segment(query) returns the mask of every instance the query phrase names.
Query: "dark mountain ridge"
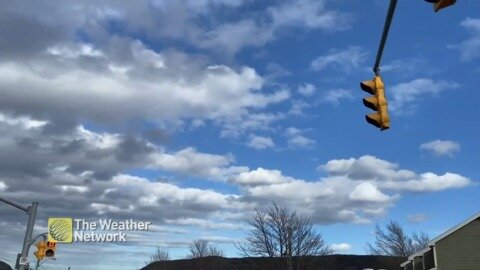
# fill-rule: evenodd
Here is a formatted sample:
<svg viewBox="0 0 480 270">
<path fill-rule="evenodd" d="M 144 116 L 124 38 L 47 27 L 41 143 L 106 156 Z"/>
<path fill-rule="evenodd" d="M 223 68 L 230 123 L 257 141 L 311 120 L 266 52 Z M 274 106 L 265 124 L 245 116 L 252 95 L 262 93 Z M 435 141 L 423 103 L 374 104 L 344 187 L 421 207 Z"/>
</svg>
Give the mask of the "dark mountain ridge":
<svg viewBox="0 0 480 270">
<path fill-rule="evenodd" d="M 152 262 L 140 270 L 280 270 L 285 269 L 285 258 L 233 258 L 215 257 L 210 257 Z M 370 269 L 401 270 L 400 264 L 406 259 L 402 257 L 367 255 L 329 255 L 327 256 L 308 256 L 297 258 L 293 258 L 293 262 L 294 270 L 357 270 Z"/>
</svg>

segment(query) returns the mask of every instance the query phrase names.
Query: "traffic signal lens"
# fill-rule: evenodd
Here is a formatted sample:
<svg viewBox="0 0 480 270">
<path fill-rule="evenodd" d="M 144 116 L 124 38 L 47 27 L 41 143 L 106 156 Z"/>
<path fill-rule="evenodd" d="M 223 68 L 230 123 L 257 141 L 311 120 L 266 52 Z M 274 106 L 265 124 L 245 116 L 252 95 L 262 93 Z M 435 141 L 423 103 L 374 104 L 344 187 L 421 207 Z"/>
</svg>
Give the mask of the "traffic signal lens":
<svg viewBox="0 0 480 270">
<path fill-rule="evenodd" d="M 45 256 L 48 257 L 53 257 L 54 255 L 54 251 L 51 249 L 47 249 L 45 252 Z"/>
</svg>

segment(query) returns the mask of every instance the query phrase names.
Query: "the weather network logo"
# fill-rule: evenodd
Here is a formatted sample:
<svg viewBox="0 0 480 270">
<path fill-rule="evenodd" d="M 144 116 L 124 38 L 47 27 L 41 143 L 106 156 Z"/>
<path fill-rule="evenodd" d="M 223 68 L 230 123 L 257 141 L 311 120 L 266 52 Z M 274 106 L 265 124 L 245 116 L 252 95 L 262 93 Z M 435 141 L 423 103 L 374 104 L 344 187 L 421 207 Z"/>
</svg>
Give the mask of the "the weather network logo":
<svg viewBox="0 0 480 270">
<path fill-rule="evenodd" d="M 48 241 L 61 243 L 84 242 L 126 242 L 128 232 L 137 231 L 148 231 L 152 222 L 142 221 L 135 221 L 131 219 L 122 221 L 115 221 L 111 219 L 104 219 L 92 220 L 67 218 L 55 217 L 50 217 L 48 220 Z"/>
<path fill-rule="evenodd" d="M 48 241 L 54 242 L 65 243 L 71 243 L 73 240 L 73 222 L 72 218 L 58 218 L 54 217 L 56 218 L 49 218 L 48 221 Z"/>
</svg>

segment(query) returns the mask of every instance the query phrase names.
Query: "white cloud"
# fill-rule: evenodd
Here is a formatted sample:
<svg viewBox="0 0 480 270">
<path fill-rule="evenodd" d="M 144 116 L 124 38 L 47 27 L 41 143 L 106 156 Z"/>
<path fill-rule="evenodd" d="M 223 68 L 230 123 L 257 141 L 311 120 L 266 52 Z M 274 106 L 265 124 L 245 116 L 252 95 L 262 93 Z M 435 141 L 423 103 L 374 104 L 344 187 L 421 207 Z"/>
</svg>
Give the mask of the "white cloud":
<svg viewBox="0 0 480 270">
<path fill-rule="evenodd" d="M 331 30 L 334 29 L 340 30 L 348 28 L 351 22 L 351 18 L 349 14 L 343 13 L 336 11 L 328 11 L 325 7 L 325 1 L 303 0 L 298 0 L 296 1 L 288 1 L 279 6 L 268 8 L 268 13 L 273 17 L 273 25 L 277 28 L 283 26 L 300 26 L 310 28 L 319 28 Z"/>
<path fill-rule="evenodd" d="M 66 185 L 63 185 L 59 186 L 61 190 L 68 193 L 68 192 L 77 193 L 84 193 L 88 191 L 88 187 L 84 186 L 80 186 Z"/>
<path fill-rule="evenodd" d="M 128 175 L 117 175 L 111 181 L 111 186 L 117 191 L 124 191 L 131 190 L 127 193 L 131 195 L 138 194 L 148 194 L 156 198 L 157 206 L 168 203 L 178 204 L 184 204 L 188 202 L 189 205 L 196 205 L 199 207 L 203 207 L 214 210 L 228 209 L 232 207 L 237 207 L 233 204 L 242 203 L 236 201 L 238 200 L 239 196 L 232 194 L 224 194 L 211 190 L 192 188 L 183 188 L 172 184 L 159 182 L 152 182 L 147 179 Z M 178 209 L 174 211 L 181 211 Z"/>
<path fill-rule="evenodd" d="M 154 23 L 160 29 L 155 33 L 150 25 L 151 35 L 156 38 L 171 38 L 180 39 L 188 42 L 193 46 L 217 51 L 221 50 L 231 55 L 247 47 L 257 47 L 262 46 L 276 38 L 278 32 L 289 27 L 298 27 L 310 29 L 341 30 L 348 28 L 351 22 L 351 15 L 342 12 L 325 9 L 324 1 L 302 0 L 292 2 L 285 2 L 267 8 L 265 13 L 244 16 L 243 20 L 235 21 L 224 21 L 220 23 L 213 22 L 209 25 L 198 25 L 198 18 L 204 18 L 212 15 L 209 9 L 215 10 L 215 5 L 206 5 L 210 8 L 203 10 L 197 7 L 205 5 L 182 4 L 170 4 L 159 14 L 152 14 L 153 18 L 160 16 Z M 237 7 L 248 1 L 239 1 L 239 5 L 224 5 L 224 7 Z M 137 24 L 143 21 L 137 19 L 131 23 Z M 158 23 L 169 20 L 162 25 Z M 176 20 L 173 20 L 172 16 L 176 16 Z M 169 11 L 168 6 L 174 9 Z"/>
<path fill-rule="evenodd" d="M 23 116 L 18 117 L 14 117 L 7 115 L 3 113 L 0 113 L 0 122 L 11 125 L 17 125 L 19 124 L 28 129 L 33 128 L 38 128 L 43 126 L 47 124 L 49 122 L 45 121 L 41 121 L 32 119 L 29 117 L 21 117 Z"/>
<path fill-rule="evenodd" d="M 309 148 L 314 146 L 316 142 L 315 140 L 308 138 L 302 135 L 296 135 L 288 139 L 288 143 L 290 147 L 297 148 Z"/>
<path fill-rule="evenodd" d="M 298 92 L 303 95 L 306 96 L 311 96 L 315 92 L 316 88 L 313 84 L 307 83 L 305 84 L 303 84 L 298 87 Z"/>
<path fill-rule="evenodd" d="M 407 216 L 407 220 L 412 223 L 420 223 L 426 221 L 428 217 L 426 214 L 422 213 L 419 213 L 415 214 L 410 214 Z"/>
<path fill-rule="evenodd" d="M 451 173 L 446 173 L 442 175 L 438 175 L 434 173 L 428 172 L 420 175 L 415 179 L 403 181 L 403 182 L 388 181 L 380 184 L 381 188 L 396 190 L 401 191 L 424 192 L 433 192 L 445 190 L 450 189 L 454 189 L 463 188 L 468 186 L 472 184 L 471 180 L 463 176 L 457 174 Z"/>
<path fill-rule="evenodd" d="M 190 117 L 207 118 L 235 117 L 243 114 L 247 108 L 262 108 L 272 102 L 280 102 L 289 97 L 281 92 L 267 96 L 258 92 L 262 85 L 262 80 L 253 69 L 246 67 L 237 72 L 225 66 L 210 66 L 203 70 L 197 70 L 198 74 L 188 74 L 192 77 L 198 77 L 195 82 L 187 80 L 186 74 L 176 73 L 181 78 L 173 78 L 158 70 L 158 76 L 150 80 L 146 78 L 142 80 L 120 74 L 109 75 L 78 69 L 74 69 L 65 74 L 60 74 L 47 79 L 41 74 L 34 71 L 35 64 L 30 68 L 20 64 L 5 64 L 0 64 L 0 71 L 4 74 L 0 78 L 0 84 L 8 95 L 10 104 L 16 104 L 21 101 L 17 99 L 21 96 L 22 102 L 26 103 L 33 107 L 40 107 L 45 111 L 58 109 L 66 103 L 78 115 L 87 114 L 86 116 L 96 119 L 103 115 L 116 119 L 120 117 L 129 118 L 142 116 L 159 119 Z M 14 91 L 17 80 L 21 80 L 24 84 L 22 95 L 14 95 L 9 92 Z M 41 72 L 53 72 L 56 68 L 52 66 L 45 66 Z M 141 69 L 139 65 L 135 68 Z M 183 83 L 178 82 L 185 79 Z"/>
<path fill-rule="evenodd" d="M 331 89 L 324 94 L 323 100 L 326 102 L 331 103 L 335 105 L 338 105 L 342 99 L 346 99 L 351 100 L 353 99 L 353 96 L 350 90 L 340 89 Z"/>
<path fill-rule="evenodd" d="M 239 22 L 223 24 L 219 26 L 205 35 L 204 39 L 200 39 L 197 44 L 201 47 L 210 48 L 219 47 L 224 49 L 228 54 L 233 54 L 239 51 L 243 48 L 252 46 L 257 47 L 265 44 L 274 37 L 274 29 L 267 26 L 260 26 L 252 19 L 245 19 Z"/>
<path fill-rule="evenodd" d="M 366 59 L 367 53 L 363 52 L 362 48 L 355 46 L 350 46 L 346 49 L 342 50 L 332 50 L 326 55 L 318 57 L 312 61 L 310 67 L 314 70 L 319 71 L 327 68 L 330 66 L 336 69 L 341 70 L 345 72 L 349 72 L 354 69 L 358 68 Z"/>
<path fill-rule="evenodd" d="M 387 97 L 390 96 L 391 101 L 389 104 L 389 109 L 398 114 L 407 114 L 412 113 L 416 110 L 418 103 L 424 95 L 437 95 L 443 91 L 457 88 L 461 85 L 455 82 L 439 80 L 437 81 L 426 78 L 421 78 L 393 86 L 389 89 L 386 89 Z"/>
<path fill-rule="evenodd" d="M 351 179 L 356 180 L 370 180 L 381 181 L 392 180 L 397 181 L 415 178 L 415 173 L 411 171 L 407 170 L 398 169 L 398 164 L 392 163 L 370 155 L 366 155 L 358 158 L 359 159 L 352 158 L 348 159 L 330 160 L 325 164 L 318 167 L 318 169 L 323 170 L 334 176 L 346 176 Z"/>
<path fill-rule="evenodd" d="M 166 220 L 166 224 L 180 226 L 193 226 L 202 228 L 210 230 L 220 229 L 233 230 L 241 229 L 245 227 L 245 226 L 237 223 L 233 223 L 213 221 L 212 220 L 197 218 L 182 218 L 178 219 L 172 219 Z"/>
<path fill-rule="evenodd" d="M 292 106 L 289 111 L 288 114 L 294 115 L 297 116 L 305 116 L 304 110 L 310 106 L 309 104 L 301 100 L 293 100 L 292 102 Z"/>
<path fill-rule="evenodd" d="M 442 175 L 438 175 L 431 172 L 423 173 L 418 175 L 411 171 L 398 169 L 398 165 L 372 156 L 363 156 L 357 159 L 352 158 L 339 160 L 332 160 L 323 165 L 319 166 L 319 169 L 326 171 L 332 176 L 343 177 L 356 181 L 368 181 L 381 190 L 420 192 L 433 192 L 450 189 L 462 188 L 472 184 L 471 180 L 463 176 L 448 172 Z"/>
<path fill-rule="evenodd" d="M 174 153 L 167 153 L 159 151 L 150 155 L 151 164 L 145 164 L 146 167 L 159 169 L 186 175 L 192 175 L 216 179 L 221 179 L 225 177 L 229 174 L 237 171 L 240 172 L 244 170 L 244 168 L 238 167 L 228 167 L 233 161 L 233 157 L 231 154 L 225 155 L 219 155 L 200 153 L 195 149 L 190 147 L 178 151 Z"/>
<path fill-rule="evenodd" d="M 286 89 L 267 94 L 261 90 L 264 81 L 252 68 L 244 67 L 234 70 L 225 66 L 203 66 L 195 59 L 179 53 L 156 53 L 137 41 L 126 40 L 118 43 L 122 45 L 111 44 L 113 49 L 102 51 L 102 60 L 88 60 L 98 62 L 99 68 L 94 70 L 81 65 L 84 48 L 77 48 L 80 52 L 69 51 L 67 59 L 60 52 L 42 61 L 33 60 L 28 63 L 18 63 L 6 62 L 0 63 L 0 86 L 5 97 L 2 106 L 16 114 L 39 116 L 45 121 L 37 123 L 29 122 L 30 125 L 42 125 L 58 118 L 84 119 L 94 122 L 118 124 L 134 119 L 150 120 L 162 125 L 178 123 L 185 120 L 205 121 L 210 120 L 228 130 L 241 130 L 233 134 L 241 134 L 246 129 L 268 128 L 269 124 L 280 117 L 274 114 L 267 119 L 263 110 L 271 104 L 283 102 L 291 96 Z M 127 50 L 126 57 L 133 55 L 126 65 L 117 58 L 117 50 Z M 18 87 L 18 81 L 22 81 L 22 87 Z M 70 113 L 63 113 L 66 107 Z M 75 46 L 67 50 L 76 50 Z"/>
<path fill-rule="evenodd" d="M 273 148 L 275 145 L 273 141 L 270 137 L 254 136 L 253 135 L 250 139 L 250 140 L 247 145 L 255 149 L 260 150 L 268 148 Z"/>
<path fill-rule="evenodd" d="M 312 139 L 308 138 L 301 134 L 305 131 L 292 127 L 290 127 L 286 129 L 287 142 L 289 147 L 292 148 L 313 148 L 316 143 L 316 141 Z"/>
<path fill-rule="evenodd" d="M 428 151 L 438 156 L 452 156 L 460 151 L 460 145 L 458 142 L 447 140 L 436 140 L 424 143 L 420 144 L 420 149 L 423 150 Z"/>
<path fill-rule="evenodd" d="M 372 184 L 367 182 L 363 183 L 362 183 L 355 187 L 354 192 L 350 193 L 349 198 L 354 201 L 375 202 L 386 202 L 390 200 L 390 196 L 387 195 L 378 190 L 378 188 Z"/>
<path fill-rule="evenodd" d="M 238 117 L 221 120 L 218 121 L 222 129 L 220 136 L 225 137 L 237 138 L 242 135 L 248 131 L 257 130 L 268 130 L 272 129 L 271 126 L 275 122 L 285 118 L 285 114 L 281 113 L 249 113 L 251 114 L 243 115 Z"/>
<path fill-rule="evenodd" d="M 351 251 L 352 247 L 352 245 L 347 243 L 340 243 L 336 244 L 332 244 L 331 247 L 334 251 L 335 253 L 339 254 L 343 253 L 347 253 Z"/>
<path fill-rule="evenodd" d="M 328 174 L 320 179 L 306 180 L 286 175 L 279 170 L 262 168 L 252 169 L 245 166 L 233 167 L 234 157 L 230 154 L 220 155 L 200 152 L 191 147 L 172 152 L 144 141 L 131 139 L 118 134 L 96 133 L 83 127 L 74 129 L 70 135 L 54 135 L 44 134 L 38 129 L 27 128 L 19 122 L 13 125 L 0 124 L 0 130 L 3 134 L 0 152 L 1 164 L 13 168 L 11 146 L 17 143 L 18 134 L 36 138 L 35 145 L 28 141 L 13 147 L 23 169 L 28 161 L 28 171 L 16 172 L 25 181 L 17 181 L 18 175 L 2 177 L 1 186 L 8 186 L 10 196 L 20 201 L 29 199 L 34 194 L 40 200 L 46 216 L 67 213 L 73 216 L 93 216 L 104 214 L 120 218 L 153 219 L 157 225 L 171 225 L 198 226 L 212 230 L 233 228 L 231 224 L 241 224 L 253 209 L 265 205 L 272 201 L 278 201 L 310 217 L 314 223 L 366 223 L 376 216 L 383 215 L 392 207 L 404 192 L 432 192 L 467 186 L 471 183 L 469 179 L 456 174 L 437 175 L 429 172 L 418 175 L 411 171 L 400 169 L 398 165 L 370 156 L 329 161 L 319 167 Z M 187 175 L 207 181 L 212 180 L 238 186 L 236 193 L 219 190 L 185 187 L 184 183 L 175 184 Z M 122 173 L 136 168 L 153 170 L 156 175 L 172 175 L 168 178 L 150 179 Z M 62 209 L 58 210 L 57 203 L 60 197 L 68 199 Z M 289 128 L 286 132 L 291 135 L 301 134 L 301 129 Z M 38 175 L 42 175 L 42 181 L 38 181 Z M 39 222 L 46 221 L 42 215 Z M 45 190 L 45 182 L 50 184 Z M 108 176 L 102 176 L 106 170 Z"/>
<path fill-rule="evenodd" d="M 480 57 L 480 19 L 470 18 L 468 17 L 461 22 L 460 25 L 471 32 L 471 37 L 457 45 L 451 45 L 447 47 L 454 48 L 459 50 L 460 54 L 460 59 L 463 61 L 470 61 L 476 58 Z"/>
<path fill-rule="evenodd" d="M 380 67 L 382 73 L 392 72 L 397 76 L 411 76 L 417 74 L 421 71 L 422 72 L 430 72 L 435 71 L 433 67 L 427 63 L 426 59 L 419 57 L 414 58 L 406 59 L 397 59 L 385 64 Z"/>
<path fill-rule="evenodd" d="M 283 176 L 281 172 L 277 170 L 269 170 L 261 168 L 258 168 L 255 170 L 243 172 L 231 178 L 231 181 L 239 185 L 244 186 L 255 186 L 277 184 L 286 183 L 290 182 L 294 180 L 293 178 Z"/>
<path fill-rule="evenodd" d="M 0 181 L 0 191 L 2 191 L 6 190 L 8 186 L 2 181 Z"/>
</svg>

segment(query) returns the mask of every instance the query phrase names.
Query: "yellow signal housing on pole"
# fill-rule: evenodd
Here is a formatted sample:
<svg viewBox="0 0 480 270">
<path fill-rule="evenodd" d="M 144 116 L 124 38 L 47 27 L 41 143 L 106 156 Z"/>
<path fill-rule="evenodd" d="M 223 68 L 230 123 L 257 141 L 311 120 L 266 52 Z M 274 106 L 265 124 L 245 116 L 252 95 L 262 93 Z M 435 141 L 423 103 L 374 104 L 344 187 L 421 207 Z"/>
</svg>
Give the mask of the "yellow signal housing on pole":
<svg viewBox="0 0 480 270">
<path fill-rule="evenodd" d="M 367 80 L 360 83 L 361 89 L 368 93 L 370 93 L 372 96 L 362 99 L 365 106 L 377 112 L 367 115 L 366 116 L 366 121 L 371 124 L 379 128 L 383 131 L 390 128 L 390 121 L 388 111 L 388 105 L 387 100 L 385 95 L 385 91 L 384 84 L 380 76 L 376 75 L 373 80 Z"/>
<path fill-rule="evenodd" d="M 456 0 L 424 0 L 431 3 L 433 3 L 433 8 L 435 12 L 437 12 L 441 9 L 445 8 L 452 5 L 456 3 Z"/>
<path fill-rule="evenodd" d="M 55 255 L 56 246 L 56 242 L 52 241 L 48 241 L 46 244 L 45 253 L 45 257 L 54 257 Z"/>
<path fill-rule="evenodd" d="M 39 241 L 41 242 L 36 243 L 37 251 L 34 252 L 34 254 L 38 260 L 42 260 L 45 256 L 45 254 L 47 246 L 47 242 L 43 241 Z"/>
</svg>

